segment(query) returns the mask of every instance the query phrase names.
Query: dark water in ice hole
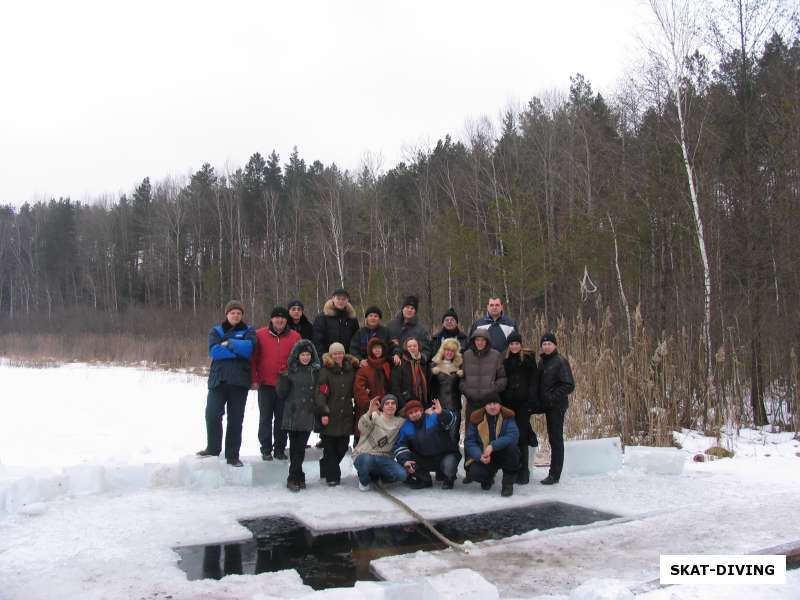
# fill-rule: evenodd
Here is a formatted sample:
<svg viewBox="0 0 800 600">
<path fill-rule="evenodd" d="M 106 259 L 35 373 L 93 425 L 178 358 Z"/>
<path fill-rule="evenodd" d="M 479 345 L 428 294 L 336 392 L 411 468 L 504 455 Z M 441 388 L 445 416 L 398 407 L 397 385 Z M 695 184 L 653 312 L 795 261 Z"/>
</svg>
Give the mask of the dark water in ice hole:
<svg viewBox="0 0 800 600">
<path fill-rule="evenodd" d="M 237 544 L 180 547 L 175 549 L 180 555 L 179 567 L 186 572 L 189 580 L 208 578 L 218 579 L 227 574 L 255 574 L 290 569 L 296 569 L 304 583 L 315 589 L 351 586 L 357 581 L 378 580 L 377 576 L 370 570 L 370 561 L 381 557 L 415 552 L 419 550 L 438 550 L 446 547 L 425 528 L 417 523 L 346 531 L 313 532 L 290 517 L 272 517 L 241 522 L 253 533 L 255 539 Z M 466 540 L 475 542 L 518 535 L 536 529 L 541 530 L 564 526 L 582 525 L 619 516 L 559 502 L 550 502 L 434 521 L 434 525 L 443 535 L 460 544 Z"/>
</svg>

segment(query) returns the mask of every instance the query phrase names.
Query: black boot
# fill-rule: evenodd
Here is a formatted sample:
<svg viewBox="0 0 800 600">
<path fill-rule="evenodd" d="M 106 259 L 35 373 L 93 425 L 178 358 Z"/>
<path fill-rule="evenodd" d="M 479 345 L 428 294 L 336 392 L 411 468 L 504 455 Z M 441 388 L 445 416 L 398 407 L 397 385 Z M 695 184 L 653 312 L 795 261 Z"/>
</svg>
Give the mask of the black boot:
<svg viewBox="0 0 800 600">
<path fill-rule="evenodd" d="M 556 478 L 551 475 L 549 475 L 539 483 L 543 485 L 553 485 L 558 483 L 560 478 Z"/>
<path fill-rule="evenodd" d="M 520 469 L 516 476 L 516 484 L 521 485 L 525 485 L 529 484 L 530 480 L 530 471 L 527 469 Z"/>
<path fill-rule="evenodd" d="M 494 478 L 492 477 L 485 481 L 480 483 L 482 491 L 483 490 L 490 490 L 494 483 Z"/>
<path fill-rule="evenodd" d="M 513 484 L 516 478 L 516 474 L 511 474 L 509 475 L 504 475 L 502 481 L 501 496 L 508 497 L 513 495 Z"/>
<path fill-rule="evenodd" d="M 207 457 L 218 456 L 219 454 L 220 453 L 215 454 L 211 452 L 207 449 L 203 449 L 197 452 L 196 451 L 196 456 L 203 458 Z"/>
<path fill-rule="evenodd" d="M 233 458 L 227 458 L 226 460 L 228 465 L 232 466 L 233 467 L 242 467 L 244 466 L 240 459 L 237 457 Z"/>
<path fill-rule="evenodd" d="M 449 478 L 445 477 L 442 484 L 442 489 L 445 490 L 450 490 L 454 488 L 454 478 Z"/>
<path fill-rule="evenodd" d="M 287 479 L 287 487 L 290 491 L 295 492 L 299 492 L 301 488 L 301 486 L 299 482 L 293 479 Z"/>
</svg>

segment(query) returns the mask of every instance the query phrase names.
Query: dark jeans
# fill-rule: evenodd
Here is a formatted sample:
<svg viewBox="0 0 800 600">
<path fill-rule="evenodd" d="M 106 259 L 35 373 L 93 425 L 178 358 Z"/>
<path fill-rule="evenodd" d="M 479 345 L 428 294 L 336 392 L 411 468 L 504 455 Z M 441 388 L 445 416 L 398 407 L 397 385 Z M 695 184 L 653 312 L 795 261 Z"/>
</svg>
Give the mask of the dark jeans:
<svg viewBox="0 0 800 600">
<path fill-rule="evenodd" d="M 310 436 L 311 431 L 288 431 L 289 443 L 289 475 L 288 479 L 291 481 L 305 481 L 305 476 L 302 467 L 305 456 L 305 450 L 306 444 Z"/>
<path fill-rule="evenodd" d="M 354 461 L 354 465 L 357 471 L 359 482 L 363 485 L 369 485 L 373 476 L 380 478 L 383 482 L 388 483 L 396 481 L 405 481 L 407 477 L 406 470 L 392 458 L 384 456 L 379 456 L 367 454 L 359 454 Z"/>
<path fill-rule="evenodd" d="M 511 445 L 502 450 L 493 452 L 491 456 L 491 460 L 489 464 L 484 464 L 478 460 L 471 463 L 468 468 L 469 474 L 473 480 L 482 483 L 489 481 L 493 478 L 499 469 L 503 469 L 503 479 L 514 479 L 519 468 L 520 455 L 519 447 L 515 445 Z"/>
<path fill-rule="evenodd" d="M 340 462 L 344 457 L 348 448 L 350 436 L 335 436 L 321 435 L 323 451 L 323 456 L 320 462 L 320 475 L 325 478 L 327 482 L 339 482 L 341 478 Z"/>
<path fill-rule="evenodd" d="M 238 458 L 241 445 L 242 428 L 248 391 L 248 388 L 223 383 L 208 391 L 205 415 L 207 431 L 207 450 L 212 454 L 219 454 L 222 449 L 222 418 L 226 411 L 227 405 L 227 423 L 225 439 L 225 458 L 230 459 Z"/>
<path fill-rule="evenodd" d="M 551 447 L 551 460 L 550 464 L 549 475 L 556 480 L 560 479 L 563 467 L 564 455 L 564 444 L 563 431 L 564 419 L 567 408 L 559 406 L 551 409 L 545 412 L 548 437 L 549 443 Z"/>
<path fill-rule="evenodd" d="M 281 427 L 283 413 L 284 401 L 278 397 L 274 386 L 260 385 L 258 390 L 259 420 L 258 437 L 262 454 L 267 454 L 273 452 L 284 452 L 287 444 L 287 433 Z"/>
<path fill-rule="evenodd" d="M 444 453 L 432 456 L 423 456 L 412 452 L 412 456 L 410 460 L 416 461 L 416 464 L 414 476 L 420 479 L 430 479 L 430 472 L 434 471 L 449 479 L 455 479 L 458 463 L 460 462 L 461 456 L 458 452 Z"/>
</svg>

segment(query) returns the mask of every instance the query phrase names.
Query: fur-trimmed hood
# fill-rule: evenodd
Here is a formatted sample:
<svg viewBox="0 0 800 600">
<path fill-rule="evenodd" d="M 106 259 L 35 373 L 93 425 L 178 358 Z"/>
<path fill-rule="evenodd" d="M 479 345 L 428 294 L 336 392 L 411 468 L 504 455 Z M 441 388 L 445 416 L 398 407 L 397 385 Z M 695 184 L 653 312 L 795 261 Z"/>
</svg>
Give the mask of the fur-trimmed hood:
<svg viewBox="0 0 800 600">
<path fill-rule="evenodd" d="M 431 361 L 433 366 L 431 370 L 432 374 L 436 374 L 443 372 L 450 374 L 454 373 L 459 377 L 463 377 L 463 370 L 461 369 L 463 362 L 463 358 L 460 351 L 460 344 L 456 338 L 446 338 L 442 343 L 436 354 Z M 443 357 L 445 349 L 450 349 L 455 351 L 454 359 L 449 364 L 445 362 Z"/>
<path fill-rule="evenodd" d="M 470 416 L 470 422 L 476 425 L 480 424 L 484 419 L 487 415 L 485 407 L 479 409 L 472 412 Z M 513 418 L 515 415 L 514 411 L 502 406 L 499 415 L 502 415 L 503 419 Z"/>
<path fill-rule="evenodd" d="M 308 366 L 315 370 L 319 370 L 321 367 L 318 354 L 312 342 L 306 339 L 301 339 L 294 345 L 290 354 L 287 360 L 288 371 L 293 372 L 303 367 L 299 362 L 299 354 L 302 352 L 307 351 L 311 353 L 312 359 Z"/>
<path fill-rule="evenodd" d="M 349 370 L 355 368 L 359 364 L 359 360 L 355 357 L 349 354 L 346 354 L 343 361 L 342 366 L 343 370 Z M 322 357 L 322 363 L 324 367 L 329 369 L 334 368 L 336 364 L 333 358 L 329 353 L 325 353 Z"/>
<path fill-rule="evenodd" d="M 327 317 L 334 317 L 338 316 L 338 310 L 335 305 L 333 298 L 328 299 L 323 306 L 323 314 Z M 348 319 L 356 319 L 356 312 L 349 300 L 344 310 Z"/>
</svg>

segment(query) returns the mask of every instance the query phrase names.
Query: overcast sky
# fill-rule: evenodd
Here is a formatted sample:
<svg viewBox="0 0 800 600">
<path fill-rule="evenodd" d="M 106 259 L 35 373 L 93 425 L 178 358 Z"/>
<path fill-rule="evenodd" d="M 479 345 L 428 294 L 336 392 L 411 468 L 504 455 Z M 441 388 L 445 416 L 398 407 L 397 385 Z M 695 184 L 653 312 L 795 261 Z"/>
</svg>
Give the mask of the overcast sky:
<svg viewBox="0 0 800 600">
<path fill-rule="evenodd" d="M 253 152 L 269 153 L 274 147 L 284 163 L 294 144 L 308 163 L 315 159 L 355 170 L 367 152 L 381 156 L 384 169 L 392 167 L 410 148 L 431 143 L 448 133 L 462 137 L 467 122 L 485 116 L 495 119 L 509 103 L 523 103 L 548 89 L 569 89 L 569 76 L 581 71 L 598 91 L 610 96 L 638 50 L 634 30 L 643 17 L 643 6 L 635 0 L 593 1 L 424 1 L 339 0 L 327 2 L 86 1 L 8 1 L 0 18 L 0 205 L 68 195 L 77 200 L 129 192 L 144 177 L 184 176 L 207 161 L 222 171 L 242 166 Z"/>
</svg>

